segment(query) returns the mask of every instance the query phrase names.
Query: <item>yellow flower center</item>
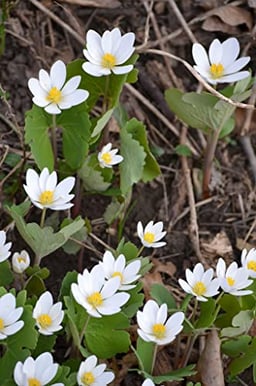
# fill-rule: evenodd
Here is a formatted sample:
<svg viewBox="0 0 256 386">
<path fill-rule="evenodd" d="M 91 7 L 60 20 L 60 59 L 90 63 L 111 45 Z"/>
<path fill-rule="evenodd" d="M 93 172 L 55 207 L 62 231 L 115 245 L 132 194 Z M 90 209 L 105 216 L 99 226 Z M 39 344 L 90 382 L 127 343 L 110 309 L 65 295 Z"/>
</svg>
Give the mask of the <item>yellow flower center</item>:
<svg viewBox="0 0 256 386">
<path fill-rule="evenodd" d="M 4 321 L 1 317 L 0 320 L 0 332 L 4 327 Z"/>
<path fill-rule="evenodd" d="M 227 277 L 226 279 L 229 286 L 233 286 L 235 284 L 235 280 L 231 277 Z"/>
<path fill-rule="evenodd" d="M 113 277 L 120 277 L 120 280 L 122 283 L 123 279 L 123 274 L 120 272 L 117 271 L 113 273 L 112 276 Z"/>
<path fill-rule="evenodd" d="M 56 103 L 56 104 L 60 102 L 62 98 L 62 95 L 60 90 L 56 87 L 52 87 L 50 91 L 49 91 L 47 96 L 46 98 L 49 102 Z"/>
<path fill-rule="evenodd" d="M 99 306 L 103 303 L 103 299 L 101 294 L 98 292 L 94 292 L 93 294 L 87 297 L 87 299 L 88 303 L 94 307 L 95 308 Z"/>
<path fill-rule="evenodd" d="M 151 232 L 146 232 L 144 235 L 144 240 L 148 243 L 153 243 L 155 240 L 155 235 Z"/>
<path fill-rule="evenodd" d="M 102 159 L 106 164 L 110 164 L 112 160 L 112 157 L 110 153 L 107 152 L 102 154 Z"/>
<path fill-rule="evenodd" d="M 49 191 L 47 190 L 45 191 L 40 194 L 39 201 L 42 205 L 48 205 L 53 203 L 54 192 L 53 191 Z"/>
<path fill-rule="evenodd" d="M 18 263 L 20 263 L 24 262 L 25 263 L 26 262 L 25 258 L 24 258 L 21 256 L 20 255 L 17 259 Z"/>
<path fill-rule="evenodd" d="M 52 318 L 47 314 L 41 314 L 37 319 L 37 321 L 42 328 L 47 328 L 52 325 Z"/>
<path fill-rule="evenodd" d="M 28 381 L 28 386 L 40 386 L 42 385 L 40 381 L 38 379 L 34 378 L 29 378 Z"/>
<path fill-rule="evenodd" d="M 159 323 L 153 325 L 153 333 L 156 338 L 161 339 L 165 337 L 166 333 L 166 328 L 163 324 Z"/>
<path fill-rule="evenodd" d="M 95 379 L 95 378 L 92 372 L 86 372 L 86 374 L 85 372 L 81 378 L 82 383 L 83 381 L 84 386 L 89 386 L 94 383 Z"/>
<path fill-rule="evenodd" d="M 256 271 L 256 261 L 249 261 L 247 264 L 247 269 L 249 269 L 255 271 Z"/>
<path fill-rule="evenodd" d="M 116 57 L 113 55 L 109 53 L 105 53 L 102 58 L 101 64 L 102 66 L 103 67 L 108 69 L 112 69 L 116 64 Z"/>
<path fill-rule="evenodd" d="M 221 77 L 222 77 L 222 76 L 224 72 L 224 66 L 220 63 L 216 64 L 212 64 L 210 67 L 210 72 L 213 79 L 217 79 Z"/>
<path fill-rule="evenodd" d="M 192 289 L 194 293 L 198 296 L 203 296 L 206 291 L 206 287 L 204 283 L 200 281 L 198 281 L 193 287 Z"/>
</svg>

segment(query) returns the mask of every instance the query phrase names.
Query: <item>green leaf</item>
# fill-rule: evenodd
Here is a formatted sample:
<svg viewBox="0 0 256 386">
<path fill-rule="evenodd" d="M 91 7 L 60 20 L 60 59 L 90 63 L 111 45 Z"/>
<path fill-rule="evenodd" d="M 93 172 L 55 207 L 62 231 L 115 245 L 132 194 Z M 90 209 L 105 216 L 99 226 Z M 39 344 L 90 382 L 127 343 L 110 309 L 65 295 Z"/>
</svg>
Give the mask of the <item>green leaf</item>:
<svg viewBox="0 0 256 386">
<path fill-rule="evenodd" d="M 95 156 L 96 155 L 92 156 L 87 157 L 87 158 L 78 172 L 79 177 L 80 177 L 83 182 L 83 187 L 84 185 L 85 190 L 92 192 L 102 192 L 106 190 L 110 187 L 111 183 L 112 169 L 109 169 L 110 175 L 110 176 L 106 182 L 105 176 L 103 176 L 104 171 L 99 166 Z"/>
<path fill-rule="evenodd" d="M 63 155 L 65 159 L 67 164 L 74 170 L 80 168 L 87 155 L 89 146 L 89 142 L 91 135 L 91 123 L 87 112 L 85 108 L 85 103 L 83 103 L 66 110 L 64 110 L 61 114 L 57 115 L 57 126 L 62 128 L 63 150 Z"/>
<path fill-rule="evenodd" d="M 144 299 L 144 294 L 140 292 L 143 286 L 143 285 L 141 282 L 137 284 L 136 287 L 130 290 L 129 291 L 130 297 L 128 301 L 123 308 L 123 313 L 127 315 L 130 318 L 132 318 L 137 312 L 139 308 L 143 305 Z"/>
<path fill-rule="evenodd" d="M 2 286 L 6 287 L 12 282 L 14 277 L 13 276 L 12 270 L 10 264 L 8 260 L 4 261 L 5 262 L 0 263 L 0 286 Z"/>
<path fill-rule="evenodd" d="M 153 377 L 154 382 L 158 384 L 168 381 L 181 381 L 186 377 L 191 377 L 191 376 L 196 374 L 195 365 L 193 364 L 191 364 L 187 366 L 180 369 L 175 370 L 165 374 L 159 376 Z"/>
<path fill-rule="evenodd" d="M 190 149 L 187 145 L 184 145 L 180 144 L 175 147 L 175 151 L 178 155 L 187 157 L 192 155 L 192 153 Z"/>
<path fill-rule="evenodd" d="M 29 145 L 34 158 L 38 166 L 41 170 L 46 166 L 51 172 L 54 167 L 54 157 L 51 143 L 48 131 L 52 124 L 52 119 L 50 115 L 46 113 L 43 109 L 33 104 L 33 108 L 26 113 L 25 124 L 24 131 L 25 129 L 25 143 Z"/>
<path fill-rule="evenodd" d="M 229 366 L 229 370 L 232 377 L 233 376 L 240 374 L 246 369 L 256 362 L 256 358 L 255 354 L 256 350 L 256 338 L 254 337 L 245 349 L 245 351 L 239 356 L 240 357 L 233 359 Z"/>
<path fill-rule="evenodd" d="M 169 310 L 170 309 L 176 309 L 176 302 L 174 298 L 171 293 L 167 290 L 167 288 L 160 284 L 156 283 L 152 285 L 150 289 L 150 294 L 152 298 L 156 300 L 159 305 L 166 303 Z"/>
<path fill-rule="evenodd" d="M 98 119 L 96 124 L 91 135 L 92 138 L 99 135 L 102 131 L 110 119 L 112 115 L 114 109 L 113 108 L 105 112 L 99 119 Z"/>
<path fill-rule="evenodd" d="M 71 284 L 77 282 L 77 277 L 78 273 L 75 271 L 70 271 L 68 272 L 67 272 L 61 284 L 60 295 L 59 294 L 60 300 L 64 301 L 63 300 L 64 296 L 69 296 L 70 294 L 70 292 Z"/>
<path fill-rule="evenodd" d="M 43 352 L 47 352 L 45 351 L 51 352 L 55 344 L 57 337 L 56 335 L 45 335 L 39 334 L 37 345 L 34 351 L 33 352 L 33 356 L 36 357 L 43 353 Z"/>
<path fill-rule="evenodd" d="M 127 242 L 126 243 L 124 238 L 122 238 L 118 245 L 117 250 L 117 255 L 123 254 L 126 258 L 127 261 L 130 261 L 138 257 L 138 253 L 139 251 L 136 245 L 129 241 Z"/>
<path fill-rule="evenodd" d="M 170 108 L 177 116 L 178 118 L 191 127 L 199 129 L 207 133 L 211 130 L 217 130 L 223 127 L 226 122 L 231 116 L 235 109 L 233 105 L 227 103 L 208 93 L 204 92 L 200 94 L 193 92 L 183 94 L 181 91 L 173 88 L 166 90 L 165 97 Z"/>
<path fill-rule="evenodd" d="M 41 228 L 38 224 L 34 223 L 30 223 L 26 224 L 24 220 L 18 213 L 17 206 L 13 205 L 8 211 L 12 218 L 15 220 L 16 226 L 20 234 L 23 238 L 28 244 L 35 253 L 38 258 L 42 258 L 48 255 L 56 250 L 62 246 L 70 237 L 81 229 L 84 225 L 84 221 L 80 218 L 75 219 L 72 223 L 66 226 L 56 233 L 54 233 L 52 228 L 50 227 Z"/>
<path fill-rule="evenodd" d="M 143 170 L 142 179 L 144 183 L 150 181 L 156 177 L 161 173 L 159 166 L 155 158 L 150 150 L 148 143 L 146 129 L 142 122 L 138 121 L 138 120 L 134 118 L 127 122 L 125 126 L 128 133 L 131 134 L 133 139 L 138 141 L 141 146 L 142 146 L 144 151 L 146 155 L 145 162 Z"/>
<path fill-rule="evenodd" d="M 127 125 L 122 128 L 120 134 L 121 145 L 120 148 L 120 152 L 124 158 L 120 165 L 120 184 L 122 193 L 125 195 L 131 190 L 133 184 L 141 180 L 143 176 L 143 172 L 145 164 L 146 154 L 143 147 L 137 140 L 133 138 L 133 135 L 129 132 L 130 130 L 129 121 Z"/>
<path fill-rule="evenodd" d="M 107 207 L 103 215 L 103 217 L 105 221 L 108 225 L 112 224 L 114 220 L 116 220 L 123 211 L 124 207 L 124 202 L 120 202 L 116 197 L 112 197 L 112 201 L 111 202 Z"/>
<path fill-rule="evenodd" d="M 216 305 L 214 299 L 209 298 L 206 302 L 200 302 L 200 314 L 195 326 L 198 329 L 211 327 L 214 322 L 216 318 L 216 312 L 215 314 L 216 309 Z"/>
<path fill-rule="evenodd" d="M 146 371 L 144 372 L 150 373 L 152 368 L 152 363 L 154 354 L 155 344 L 156 343 L 150 342 L 146 342 L 142 339 L 139 336 L 137 340 L 136 354 L 138 357 L 140 366 L 142 366 L 141 370 Z"/>
<path fill-rule="evenodd" d="M 232 320 L 232 327 L 227 327 L 223 329 L 222 328 L 221 335 L 223 337 L 233 337 L 247 333 L 252 325 L 254 318 L 254 313 L 250 310 L 243 310 L 245 311 L 240 311 L 237 315 L 236 314 Z"/>
<path fill-rule="evenodd" d="M 245 352 L 252 339 L 253 338 L 247 335 L 241 335 L 235 339 L 231 339 L 222 343 L 221 349 L 223 353 L 230 357 L 235 357 L 239 356 L 242 352 Z"/>
<path fill-rule="evenodd" d="M 125 331 L 129 326 L 129 322 L 128 318 L 121 312 L 114 315 L 108 316 L 104 316 L 100 318 L 90 318 L 86 331 L 85 336 L 86 341 L 88 349 L 99 358 L 105 359 L 110 358 L 114 356 L 119 353 L 125 353 L 128 351 L 130 344 L 130 337 L 129 332 Z"/>
</svg>

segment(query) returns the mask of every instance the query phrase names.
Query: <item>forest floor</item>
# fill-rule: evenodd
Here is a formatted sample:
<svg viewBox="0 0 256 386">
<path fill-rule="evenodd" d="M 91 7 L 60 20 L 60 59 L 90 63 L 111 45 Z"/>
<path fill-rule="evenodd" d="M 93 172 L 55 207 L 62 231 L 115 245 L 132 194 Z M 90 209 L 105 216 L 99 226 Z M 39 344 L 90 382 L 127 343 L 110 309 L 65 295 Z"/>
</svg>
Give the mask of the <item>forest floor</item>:
<svg viewBox="0 0 256 386">
<path fill-rule="evenodd" d="M 0 161 L 5 153 L 21 155 L 24 149 L 20 139 L 23 134 L 25 112 L 31 108 L 31 96 L 27 86 L 28 79 L 37 75 L 40 68 L 49 69 L 55 60 L 60 59 L 67 63 L 76 58 L 81 58 L 87 29 L 93 29 L 100 33 L 118 26 L 123 33 L 131 31 L 135 33 L 137 50 L 140 56 L 136 66 L 139 70 L 138 81 L 124 88 L 120 101 L 130 117 L 135 117 L 144 123 L 147 129 L 150 146 L 155 152 L 162 174 L 150 184 L 139 183 L 133 188 L 133 207 L 124 226 L 124 237 L 136 242 L 136 225 L 139 220 L 145 224 L 151 220 L 164 222 L 164 227 L 168 232 L 166 238 L 167 246 L 151 253 L 155 266 L 145 279 L 145 294 L 152 283 L 163 282 L 179 298 L 181 292 L 176 280 L 184 275 L 185 268 L 194 266 L 200 260 L 209 266 L 214 265 L 221 255 L 227 261 L 240 260 L 241 249 L 256 247 L 256 194 L 255 187 L 256 175 L 254 154 L 248 152 L 256 143 L 256 122 L 243 111 L 238 112 L 236 128 L 228 137 L 218 143 L 211 183 L 209 197 L 202 198 L 201 179 L 206 139 L 203 133 L 189 128 L 187 137 L 194 150 L 192 156 L 187 158 L 186 167 L 174 149 L 179 144 L 182 125 L 169 110 L 164 98 L 164 91 L 171 86 L 191 92 L 197 90 L 198 82 L 186 68 L 177 61 L 148 52 L 153 48 L 171 53 L 193 64 L 191 49 L 193 42 L 197 41 L 207 47 L 215 37 L 223 41 L 232 35 L 239 40 L 243 54 L 252 56 L 250 67 L 255 69 L 255 26 L 256 2 L 252 0 L 245 1 L 197 0 L 163 1 L 131 0 L 21 0 L 17 1 L 5 1 L 10 5 L 5 25 L 5 47 L 1 44 L 0 69 L 0 91 L 8 94 L 8 103 L 0 103 Z M 93 245 L 94 251 L 84 248 L 79 256 L 50 256 L 44 259 L 44 265 L 49 266 L 52 273 L 48 283 L 52 291 L 58 292 L 62 280 L 68 270 L 77 269 L 92 265 L 104 251 L 104 246 L 90 238 L 88 244 Z M 85 196 L 82 215 L 89 218 L 92 224 L 92 233 L 112 247 L 116 245 L 115 229 L 108 229 L 103 220 L 103 214 L 110 199 L 99 195 Z M 15 187 L 9 182 L 13 180 L 12 173 L 4 186 L 0 185 L 1 203 L 20 202 L 26 198 L 22 188 L 23 170 L 17 169 L 14 174 L 17 178 Z M 0 226 L 5 227 L 10 219 L 0 204 Z M 12 170 L 11 164 L 1 163 L 1 179 Z M 170 351 L 164 350 L 161 371 L 168 367 Z M 127 375 L 120 381 L 123 386 L 137 383 Z M 249 370 L 242 377 L 244 384 L 253 385 Z M 191 183 L 195 204 L 191 204 L 191 194 L 187 188 Z M 18 234 L 9 232 L 13 242 L 17 241 Z M 195 346 L 195 356 L 199 350 Z M 19 126 L 20 133 L 14 130 Z M 65 265 L 61 260 L 65 257 Z"/>
</svg>

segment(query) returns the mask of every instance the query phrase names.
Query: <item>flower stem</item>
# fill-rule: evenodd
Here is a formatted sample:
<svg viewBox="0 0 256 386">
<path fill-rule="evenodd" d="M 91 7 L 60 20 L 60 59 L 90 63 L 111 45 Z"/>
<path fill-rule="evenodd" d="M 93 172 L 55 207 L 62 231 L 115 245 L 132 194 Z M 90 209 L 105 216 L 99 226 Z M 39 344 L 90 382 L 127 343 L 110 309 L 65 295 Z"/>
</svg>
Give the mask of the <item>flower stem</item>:
<svg viewBox="0 0 256 386">
<path fill-rule="evenodd" d="M 83 338 L 87 327 L 90 319 L 90 315 L 88 315 L 86 319 L 85 323 L 80 334 L 79 339 L 79 346 L 81 346 L 82 340 Z"/>
<path fill-rule="evenodd" d="M 145 247 L 143 244 L 142 246 L 139 250 L 137 254 L 137 257 L 139 257 L 144 249 Z"/>
<path fill-rule="evenodd" d="M 45 220 L 46 210 L 47 208 L 44 207 L 42 210 L 41 218 L 40 223 L 40 227 L 43 228 Z"/>
<path fill-rule="evenodd" d="M 52 117 L 51 138 L 53 151 L 54 157 L 54 169 L 56 169 L 57 163 L 57 147 L 56 130 L 56 116 L 54 113 L 52 116 Z"/>
<path fill-rule="evenodd" d="M 156 343 L 155 345 L 153 355 L 151 367 L 151 375 L 153 375 L 153 373 L 155 365 L 156 358 L 157 352 L 158 347 Z"/>
<path fill-rule="evenodd" d="M 203 167 L 203 183 L 202 187 L 203 193 L 203 197 L 204 199 L 209 198 L 210 195 L 209 186 L 211 178 L 212 171 L 212 167 L 215 153 L 219 136 L 220 130 L 216 130 L 214 131 L 209 133 L 207 140 L 207 144 L 205 152 L 204 164 Z"/>
</svg>

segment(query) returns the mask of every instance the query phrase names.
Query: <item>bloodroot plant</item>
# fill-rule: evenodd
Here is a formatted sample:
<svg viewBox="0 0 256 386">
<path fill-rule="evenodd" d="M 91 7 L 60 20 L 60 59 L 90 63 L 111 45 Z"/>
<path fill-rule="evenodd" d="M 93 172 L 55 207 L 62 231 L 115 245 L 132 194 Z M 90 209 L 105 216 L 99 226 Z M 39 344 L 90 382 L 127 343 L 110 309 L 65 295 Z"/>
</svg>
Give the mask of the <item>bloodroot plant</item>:
<svg viewBox="0 0 256 386">
<path fill-rule="evenodd" d="M 86 59 L 77 59 L 66 65 L 61 59 L 52 64 L 49 72 L 41 68 L 37 78 L 28 79 L 28 87 L 32 94 L 33 107 L 25 115 L 25 141 L 33 159 L 26 161 L 22 194 L 16 200 L 19 204 L 5 207 L 25 246 L 20 253 L 5 230 L 0 230 L 0 380 L 2 386 L 95 386 L 104 386 L 115 382 L 118 377 L 120 359 L 127 354 L 132 357 L 132 370 L 141 375 L 141 385 L 148 386 L 191 378 L 196 372 L 196 364 L 191 361 L 190 354 L 197 337 L 214 330 L 218 332 L 222 352 L 230 357 L 229 373 L 234 377 L 251 365 L 256 366 L 255 339 L 248 332 L 255 318 L 256 274 L 256 250 L 242 252 L 240 268 L 236 261 L 228 265 L 221 257 L 215 267 L 204 267 L 201 262 L 185 272 L 185 278 L 179 278 L 181 296 L 178 301 L 165 285 L 155 284 L 143 293 L 143 278 L 153 265 L 148 250 L 166 247 L 164 222 L 150 219 L 146 226 L 140 220 L 137 225 L 137 237 L 135 243 L 125 239 L 123 232 L 125 220 L 131 206 L 133 184 L 151 181 L 160 174 L 160 168 L 150 148 L 144 123 L 120 113 L 120 96 L 125 83 L 134 83 L 137 78 L 135 45 L 135 35 L 131 32 L 122 34 L 118 27 L 100 34 L 92 29 L 87 32 L 83 53 Z M 80 272 L 68 270 L 55 294 L 47 288 L 48 268 L 42 265 L 43 258 L 50 255 L 60 264 L 65 265 L 56 252 L 61 248 L 68 254 L 77 254 L 93 228 L 80 205 L 85 194 L 96 194 L 108 195 L 112 200 L 104 214 L 105 223 L 117 227 L 117 245 L 106 248 L 93 267 L 83 267 Z M 175 88 L 165 92 L 170 108 L 186 123 L 207 132 L 209 154 L 206 158 L 204 192 L 208 189 L 210 167 L 218 138 L 232 131 L 234 106 L 208 93 L 183 93 Z M 238 59 L 239 43 L 233 38 L 221 43 L 216 38 L 211 45 L 208 54 L 200 44 L 193 45 L 195 68 L 209 83 L 238 82 L 223 91 L 235 101 L 243 101 L 250 93 L 251 78 L 248 71 L 240 71 L 249 61 L 248 57 Z M 177 352 L 168 372 L 156 375 L 158 354 L 163 345 Z M 114 137 L 109 129 L 110 117 L 115 117 L 119 130 Z M 58 354 L 58 343 L 62 339 L 66 352 Z M 93 110 L 97 104 L 97 118 Z"/>
</svg>

